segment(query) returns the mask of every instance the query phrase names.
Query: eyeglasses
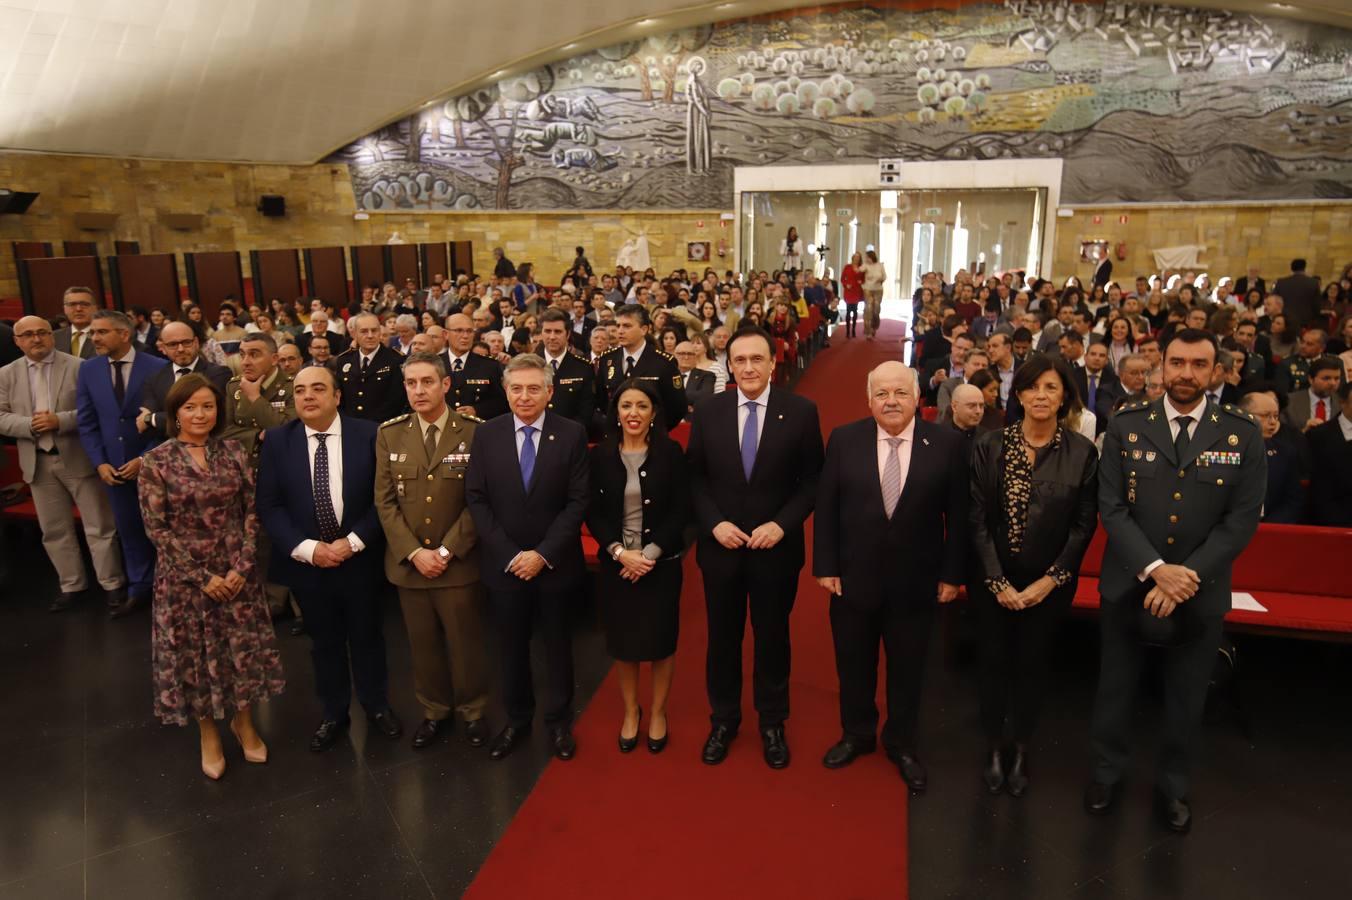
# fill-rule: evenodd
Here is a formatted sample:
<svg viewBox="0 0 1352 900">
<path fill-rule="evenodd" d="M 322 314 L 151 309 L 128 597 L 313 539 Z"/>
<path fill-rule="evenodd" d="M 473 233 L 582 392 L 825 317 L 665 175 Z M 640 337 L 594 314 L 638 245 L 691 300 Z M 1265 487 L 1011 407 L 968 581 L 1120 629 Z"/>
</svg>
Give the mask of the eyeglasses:
<svg viewBox="0 0 1352 900">
<path fill-rule="evenodd" d="M 39 329 L 21 332 L 15 332 L 15 339 L 31 339 L 47 337 L 51 337 L 53 333 L 51 330 L 43 329 Z"/>
<path fill-rule="evenodd" d="M 174 349 L 187 348 L 196 343 L 196 338 L 191 338 L 187 339 L 174 341 L 167 341 L 163 342 L 164 347 L 168 349 Z"/>
</svg>

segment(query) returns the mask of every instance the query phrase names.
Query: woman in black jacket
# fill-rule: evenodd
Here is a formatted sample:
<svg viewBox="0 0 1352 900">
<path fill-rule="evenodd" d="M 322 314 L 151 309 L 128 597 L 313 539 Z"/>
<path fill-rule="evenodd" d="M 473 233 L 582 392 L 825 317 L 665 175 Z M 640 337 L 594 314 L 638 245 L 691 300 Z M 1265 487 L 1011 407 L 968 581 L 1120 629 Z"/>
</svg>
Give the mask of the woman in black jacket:
<svg viewBox="0 0 1352 900">
<path fill-rule="evenodd" d="M 1073 601 L 1079 567 L 1096 528 L 1097 452 L 1092 441 L 1059 424 L 1076 389 L 1068 365 L 1058 357 L 1036 354 L 1016 370 L 1011 389 L 1023 406 L 1024 418 L 1004 428 L 978 436 L 973 448 L 970 516 L 976 573 L 971 586 L 978 613 L 982 653 L 981 718 L 991 746 L 982 778 L 993 795 L 1007 788 L 1013 796 L 1020 797 L 1028 790 L 1027 751 L 1045 689 L 1051 636 Z"/>
<path fill-rule="evenodd" d="M 674 670 L 674 656 L 678 635 L 684 532 L 691 515 L 685 458 L 681 447 L 667 436 L 665 428 L 652 427 L 662 403 L 651 383 L 630 378 L 617 386 L 611 412 L 612 435 L 592 450 L 590 464 L 592 496 L 587 517 L 588 529 L 599 545 L 598 594 L 608 652 L 615 659 L 626 712 L 618 740 L 621 752 L 630 753 L 637 745 L 642 711 L 638 701 L 639 668 L 641 662 L 652 662 L 652 694 L 647 744 L 650 753 L 662 752 L 668 739 L 666 705 Z"/>
</svg>

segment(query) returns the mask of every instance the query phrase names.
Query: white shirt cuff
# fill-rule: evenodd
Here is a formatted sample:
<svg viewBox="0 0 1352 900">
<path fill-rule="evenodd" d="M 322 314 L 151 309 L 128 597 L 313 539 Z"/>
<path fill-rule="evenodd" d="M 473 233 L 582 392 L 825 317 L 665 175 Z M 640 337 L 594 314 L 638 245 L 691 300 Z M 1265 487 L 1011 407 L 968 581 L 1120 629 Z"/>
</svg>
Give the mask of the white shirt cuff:
<svg viewBox="0 0 1352 900">
<path fill-rule="evenodd" d="M 1139 581 L 1144 582 L 1149 579 L 1152 572 L 1157 568 L 1164 564 L 1162 559 L 1157 559 L 1145 567 L 1137 576 Z"/>
<path fill-rule="evenodd" d="M 524 551 L 518 551 L 509 561 L 503 571 L 505 572 L 509 572 L 512 566 Z"/>
<path fill-rule="evenodd" d="M 346 538 L 351 545 L 355 554 L 363 551 L 366 546 L 359 536 L 354 532 L 350 532 Z"/>
<path fill-rule="evenodd" d="M 308 564 L 313 565 L 313 554 L 319 542 L 312 539 L 306 539 L 296 546 L 290 554 L 292 559 Z"/>
</svg>

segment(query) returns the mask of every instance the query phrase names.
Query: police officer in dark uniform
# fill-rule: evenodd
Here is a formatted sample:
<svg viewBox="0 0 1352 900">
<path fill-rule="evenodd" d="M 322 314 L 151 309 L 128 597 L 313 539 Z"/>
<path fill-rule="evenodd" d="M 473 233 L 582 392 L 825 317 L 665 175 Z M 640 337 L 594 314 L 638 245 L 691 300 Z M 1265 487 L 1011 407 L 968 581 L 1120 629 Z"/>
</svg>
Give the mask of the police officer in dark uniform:
<svg viewBox="0 0 1352 900">
<path fill-rule="evenodd" d="M 471 352 L 476 337 L 473 323 L 468 315 L 457 313 L 446 319 L 447 351 L 443 356 L 453 384 L 447 396 L 447 402 L 459 414 L 485 421 L 506 412 L 508 407 L 502 383 L 502 366 L 493 359 Z"/>
<path fill-rule="evenodd" d="M 571 329 L 568 315 L 559 309 L 547 309 L 540 316 L 542 342 L 535 352 L 541 356 L 553 372 L 554 392 L 548 410 L 577 422 L 590 430 L 595 406 L 594 390 L 595 374 L 590 363 L 572 350 L 569 339 Z"/>
<path fill-rule="evenodd" d="M 1128 762 L 1134 698 L 1147 643 L 1162 645 L 1165 704 L 1163 743 L 1156 780 L 1156 813 L 1166 827 L 1179 833 L 1189 831 L 1192 817 L 1186 793 L 1206 696 L 1222 635 L 1222 620 L 1231 607 L 1231 566 L 1257 529 L 1267 483 L 1267 458 L 1261 431 L 1252 417 L 1232 405 L 1209 402 L 1204 392 L 1215 370 L 1217 345 L 1213 334 L 1197 329 L 1182 329 L 1166 345 L 1163 361 L 1165 396 L 1156 401 L 1128 403 L 1112 418 L 1105 433 L 1100 467 L 1099 508 L 1107 539 L 1101 574 L 1101 670 L 1090 730 L 1096 765 L 1084 802 L 1090 814 L 1106 814 L 1114 806 Z"/>
<path fill-rule="evenodd" d="M 638 304 L 627 304 L 614 311 L 619 346 L 603 355 L 596 374 L 595 405 L 598 410 L 608 410 L 613 390 L 627 378 L 632 377 L 653 383 L 662 399 L 665 425 L 669 431 L 682 421 L 687 411 L 687 402 L 682 380 L 675 358 L 652 345 L 646 340 L 651 325 L 647 309 Z"/>
<path fill-rule="evenodd" d="M 354 341 L 354 346 L 334 359 L 341 392 L 341 414 L 379 423 L 402 414 L 408 410 L 401 372 L 402 356 L 380 340 L 380 321 L 374 314 L 365 313 L 352 317 L 348 324 L 348 330 Z"/>
</svg>

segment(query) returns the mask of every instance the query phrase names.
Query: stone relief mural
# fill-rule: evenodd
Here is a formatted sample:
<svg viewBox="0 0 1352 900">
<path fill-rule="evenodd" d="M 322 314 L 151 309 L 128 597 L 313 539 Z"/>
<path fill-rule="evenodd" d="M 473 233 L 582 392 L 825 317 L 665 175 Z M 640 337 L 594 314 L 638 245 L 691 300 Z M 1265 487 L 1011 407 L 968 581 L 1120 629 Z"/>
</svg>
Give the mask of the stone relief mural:
<svg viewBox="0 0 1352 900">
<path fill-rule="evenodd" d="M 676 31 L 591 52 L 440 103 L 356 141 L 329 159 L 350 164 L 359 206 L 371 210 L 705 208 L 732 205 L 732 170 L 738 165 L 868 162 L 880 157 L 946 160 L 1064 157 L 1064 202 L 1352 198 L 1352 32 L 1249 14 L 1099 0 L 960 0 L 956 9 L 919 11 L 878 4 L 779 14 Z"/>
</svg>

